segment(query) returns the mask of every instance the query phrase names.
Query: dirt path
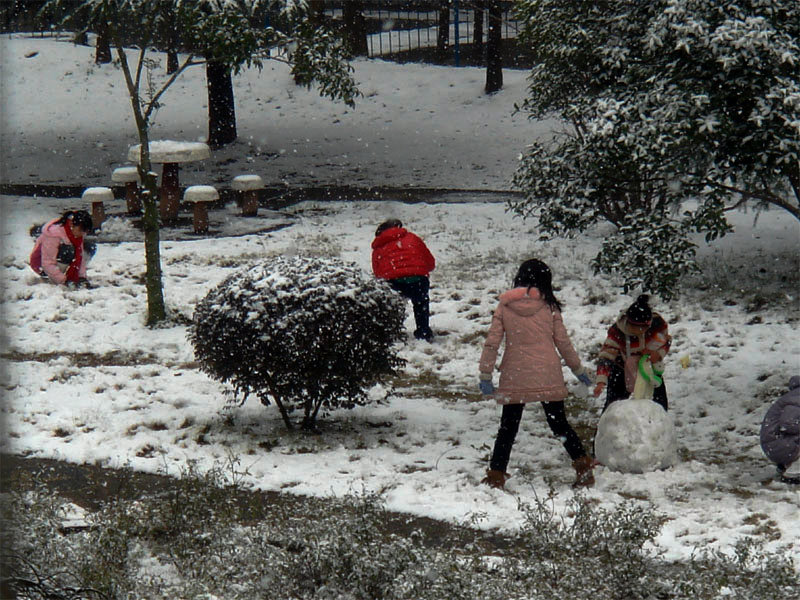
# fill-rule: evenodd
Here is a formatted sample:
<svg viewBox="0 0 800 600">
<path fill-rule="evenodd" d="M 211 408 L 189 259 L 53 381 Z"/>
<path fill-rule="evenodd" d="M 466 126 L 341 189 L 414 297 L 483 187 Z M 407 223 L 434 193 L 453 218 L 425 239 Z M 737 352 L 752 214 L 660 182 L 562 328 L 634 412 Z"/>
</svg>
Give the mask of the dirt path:
<svg viewBox="0 0 800 600">
<path fill-rule="evenodd" d="M 485 202 L 502 201 L 507 198 L 520 196 L 521 192 L 506 190 L 467 189 L 425 188 L 373 186 L 359 186 L 322 185 L 315 187 L 310 186 L 288 187 L 268 187 L 262 190 L 260 205 L 265 208 L 278 209 L 307 200 L 320 201 L 362 201 L 391 199 L 410 203 L 419 202 L 456 202 L 468 200 Z M 0 195 L 59 198 L 79 198 L 85 188 L 81 186 L 67 185 L 1 183 L 0 188 Z M 235 200 L 237 192 L 225 187 L 220 187 L 220 205 Z M 125 199 L 125 187 L 113 185 L 112 190 L 117 199 Z"/>
</svg>

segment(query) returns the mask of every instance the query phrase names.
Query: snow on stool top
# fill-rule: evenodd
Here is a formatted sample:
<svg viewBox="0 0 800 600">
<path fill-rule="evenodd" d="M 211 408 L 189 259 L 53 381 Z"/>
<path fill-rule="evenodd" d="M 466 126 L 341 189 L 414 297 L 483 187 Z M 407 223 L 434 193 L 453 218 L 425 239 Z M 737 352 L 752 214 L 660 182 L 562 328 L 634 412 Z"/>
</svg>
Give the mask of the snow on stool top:
<svg viewBox="0 0 800 600">
<path fill-rule="evenodd" d="M 233 178 L 232 185 L 232 189 L 239 191 L 246 191 L 259 190 L 264 188 L 263 179 L 258 175 L 248 174 L 246 175 L 240 175 Z"/>
<path fill-rule="evenodd" d="M 85 189 L 82 195 L 83 200 L 91 202 L 96 202 L 113 201 L 114 199 L 113 193 L 111 189 L 107 187 L 90 187 Z"/>
<path fill-rule="evenodd" d="M 207 144 L 200 142 L 189 142 L 166 140 L 159 141 L 149 141 L 150 160 L 154 163 L 174 163 L 191 162 L 206 159 L 210 157 L 210 150 Z M 130 147 L 127 159 L 138 164 L 140 157 L 141 147 L 140 143 Z"/>
<path fill-rule="evenodd" d="M 219 199 L 219 195 L 217 191 L 213 186 L 207 185 L 195 185 L 187 188 L 184 194 L 184 201 L 198 203 L 215 201 Z"/>
<path fill-rule="evenodd" d="M 138 169 L 134 166 L 117 167 L 112 173 L 112 181 L 124 183 L 139 181 Z"/>
</svg>

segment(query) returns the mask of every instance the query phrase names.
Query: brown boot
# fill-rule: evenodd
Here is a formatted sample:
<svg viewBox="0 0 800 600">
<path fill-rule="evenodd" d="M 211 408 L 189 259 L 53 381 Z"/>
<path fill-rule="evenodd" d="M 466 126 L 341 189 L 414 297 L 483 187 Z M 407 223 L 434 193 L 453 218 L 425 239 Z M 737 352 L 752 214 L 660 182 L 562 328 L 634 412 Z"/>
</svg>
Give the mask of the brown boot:
<svg viewBox="0 0 800 600">
<path fill-rule="evenodd" d="M 592 470 L 595 465 L 593 460 L 590 456 L 586 455 L 573 461 L 572 465 L 575 469 L 576 473 L 576 479 L 572 487 L 589 487 L 593 486 L 595 481 Z"/>
<path fill-rule="evenodd" d="M 490 469 L 486 471 L 486 477 L 481 482 L 482 484 L 486 484 L 493 488 L 500 489 L 504 489 L 504 485 L 509 476 L 508 474 L 502 471 Z"/>
</svg>

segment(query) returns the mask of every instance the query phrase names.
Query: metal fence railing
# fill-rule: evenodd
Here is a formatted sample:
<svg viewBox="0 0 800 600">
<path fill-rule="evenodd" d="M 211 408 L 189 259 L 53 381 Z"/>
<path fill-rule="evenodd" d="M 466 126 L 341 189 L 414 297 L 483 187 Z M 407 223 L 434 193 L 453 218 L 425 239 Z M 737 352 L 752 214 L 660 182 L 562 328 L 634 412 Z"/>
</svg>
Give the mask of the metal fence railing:
<svg viewBox="0 0 800 600">
<path fill-rule="evenodd" d="M 435 48 L 439 43 L 440 9 L 446 6 L 448 14 L 447 46 L 450 52 L 457 52 L 460 45 L 479 43 L 484 43 L 488 24 L 485 4 L 466 0 L 449 0 L 422 2 L 385 0 L 362 2 L 369 56 L 378 57 L 424 48 Z M 500 2 L 503 16 L 501 29 L 503 39 L 517 38 L 521 25 L 514 19 L 511 2 Z M 341 23 L 343 17 L 342 0 L 324 0 L 325 16 L 335 24 Z M 476 41 L 476 21 L 482 17 L 482 38 Z"/>
<path fill-rule="evenodd" d="M 472 0 L 446 0 L 434 1 L 394 0 L 372 1 L 365 0 L 361 3 L 369 57 L 386 56 L 413 50 L 435 48 L 441 44 L 440 15 L 441 8 L 447 8 L 446 49 L 451 55 L 455 52 L 457 65 L 459 46 L 484 43 L 488 25 L 485 3 Z M 3 31 L 30 32 L 48 36 L 55 29 L 45 26 L 35 17 L 47 0 L 0 0 L 0 26 Z M 508 39 L 517 37 L 521 25 L 514 19 L 511 2 L 500 2 L 503 16 L 501 29 L 503 38 Z M 323 0 L 325 18 L 335 26 L 342 27 L 345 0 Z M 483 25 L 477 30 L 482 32 L 481 39 L 476 39 L 476 22 L 480 18 Z"/>
</svg>

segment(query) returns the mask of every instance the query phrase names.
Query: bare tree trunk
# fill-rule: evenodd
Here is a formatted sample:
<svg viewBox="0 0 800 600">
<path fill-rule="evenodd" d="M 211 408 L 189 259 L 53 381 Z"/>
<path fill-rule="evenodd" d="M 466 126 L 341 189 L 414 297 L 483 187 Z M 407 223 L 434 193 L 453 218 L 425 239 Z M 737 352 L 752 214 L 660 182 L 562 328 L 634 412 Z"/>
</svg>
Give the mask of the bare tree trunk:
<svg viewBox="0 0 800 600">
<path fill-rule="evenodd" d="M 348 0 L 343 4 L 344 38 L 345 44 L 348 50 L 355 56 L 368 56 L 368 44 L 366 32 L 366 25 L 363 13 L 363 2 L 360 0 Z"/>
<path fill-rule="evenodd" d="M 147 325 L 151 326 L 166 319 L 166 310 L 162 285 L 162 274 L 160 260 L 160 242 L 159 215 L 157 203 L 158 194 L 154 175 L 144 174 L 140 171 L 140 175 L 146 186 L 143 195 L 144 212 L 142 222 L 144 232 L 146 267 L 145 282 L 148 302 L 147 307 Z M 147 184 L 147 179 L 151 179 L 152 183 Z"/>
<path fill-rule="evenodd" d="M 173 50 L 169 50 L 167 53 L 167 58 L 166 73 L 170 75 L 176 71 L 177 71 L 179 67 L 179 63 L 177 51 Z"/>
<path fill-rule="evenodd" d="M 289 430 L 293 430 L 294 426 L 290 418 L 287 410 L 284 405 L 279 396 L 273 394 L 273 398 L 278 408 L 283 421 L 288 431 Z M 261 402 L 266 406 L 268 403 L 267 399 L 262 399 Z"/>
<path fill-rule="evenodd" d="M 502 9 L 499 0 L 488 0 L 488 24 L 487 47 L 487 70 L 485 90 L 487 94 L 493 93 L 503 88 L 502 60 Z"/>
<path fill-rule="evenodd" d="M 437 46 L 436 55 L 438 60 L 443 62 L 447 57 L 449 42 L 450 18 L 449 0 L 442 0 L 442 4 L 439 9 L 438 22 Z"/>
<path fill-rule="evenodd" d="M 112 56 L 110 42 L 108 25 L 104 23 L 98 23 L 97 28 L 96 50 L 95 61 L 96 64 L 106 64 L 112 62 Z"/>
<path fill-rule="evenodd" d="M 206 74 L 207 78 L 209 130 L 208 143 L 211 148 L 218 148 L 236 140 L 237 136 L 234 96 L 231 73 L 229 68 L 223 64 L 209 59 L 206 65 Z"/>
<path fill-rule="evenodd" d="M 484 24 L 484 15 L 485 5 L 484 0 L 474 0 L 473 5 L 474 24 L 473 35 L 472 57 L 475 62 L 479 64 L 483 64 L 484 48 L 483 36 Z"/>
<path fill-rule="evenodd" d="M 321 25 L 324 21 L 324 0 L 308 0 L 310 20 L 315 26 Z"/>
<path fill-rule="evenodd" d="M 147 314 L 146 325 L 152 326 L 166 319 L 166 308 L 163 293 L 161 264 L 160 259 L 160 230 L 158 201 L 159 193 L 156 177 L 152 170 L 149 149 L 149 133 L 147 125 L 137 116 L 137 127 L 141 150 L 139 164 L 139 175 L 143 186 L 142 201 L 144 208 L 142 223 L 144 238 L 146 268 L 145 277 L 145 284 L 147 295 Z"/>
<path fill-rule="evenodd" d="M 160 231 L 158 202 L 159 192 L 155 175 L 152 171 L 149 150 L 149 134 L 147 126 L 137 118 L 137 127 L 141 150 L 138 168 L 140 178 L 143 184 L 142 201 L 144 208 L 142 223 L 144 238 L 146 268 L 145 277 L 145 284 L 147 295 L 147 314 L 146 325 L 152 326 L 166 319 L 166 308 L 163 294 L 162 277 L 160 258 Z"/>
<path fill-rule="evenodd" d="M 143 114 L 139 96 L 136 90 L 121 40 L 117 38 L 115 44 L 117 55 L 124 73 L 136 124 L 140 145 L 140 156 L 138 168 L 140 179 L 145 189 L 142 198 L 144 206 L 143 226 L 145 243 L 145 256 L 146 264 L 145 283 L 147 295 L 147 325 L 152 326 L 166 319 L 166 307 L 163 293 L 160 257 L 160 242 L 159 219 L 157 202 L 158 196 L 158 189 L 155 175 L 152 172 L 149 149 L 149 130 L 147 118 Z"/>
<path fill-rule="evenodd" d="M 177 71 L 179 67 L 178 50 L 179 44 L 177 28 L 175 21 L 175 13 L 171 10 L 166 14 L 167 30 L 167 56 L 166 73 L 169 75 Z"/>
</svg>

